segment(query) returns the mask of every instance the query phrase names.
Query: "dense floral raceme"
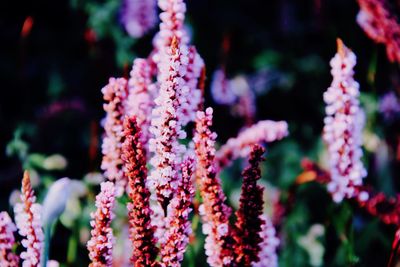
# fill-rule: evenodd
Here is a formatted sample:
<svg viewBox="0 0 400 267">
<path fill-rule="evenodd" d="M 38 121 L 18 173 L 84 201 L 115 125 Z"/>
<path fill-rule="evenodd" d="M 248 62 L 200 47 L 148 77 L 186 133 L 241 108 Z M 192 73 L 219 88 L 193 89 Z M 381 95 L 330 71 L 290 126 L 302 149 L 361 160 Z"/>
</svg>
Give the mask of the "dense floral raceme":
<svg viewBox="0 0 400 267">
<path fill-rule="evenodd" d="M 196 130 L 194 139 L 197 162 L 197 179 L 203 203 L 200 207 L 199 211 L 203 221 L 203 232 L 206 236 L 205 245 L 205 249 L 207 257 L 207 261 L 210 266 L 231 266 L 233 258 L 232 253 L 232 245 L 233 241 L 229 235 L 229 218 L 232 210 L 225 204 L 226 197 L 221 187 L 221 182 L 217 174 L 217 168 L 215 158 L 215 144 L 216 134 L 210 130 L 212 123 L 212 115 L 213 111 L 211 108 L 207 108 L 206 112 L 197 112 Z"/>
<path fill-rule="evenodd" d="M 276 231 L 269 217 L 265 215 L 261 215 L 261 219 L 263 222 L 261 228 L 260 236 L 262 240 L 260 244 L 261 250 L 258 255 L 259 260 L 253 263 L 252 267 L 278 267 L 278 263 L 277 248 L 279 246 L 280 242 L 276 235 Z"/>
<path fill-rule="evenodd" d="M 288 127 L 286 122 L 282 121 L 273 121 L 265 120 L 259 122 L 252 126 L 244 130 L 235 138 L 230 138 L 225 145 L 224 145 L 217 151 L 216 158 L 218 162 L 219 168 L 223 168 L 231 164 L 231 162 L 239 157 L 246 157 L 250 153 L 250 149 L 251 145 L 264 142 L 273 142 L 281 139 L 288 134 Z"/>
<path fill-rule="evenodd" d="M 150 162 L 153 167 L 153 169 L 149 178 L 151 186 L 156 188 L 157 198 L 165 212 L 167 206 L 177 188 L 179 172 L 180 156 L 184 151 L 184 146 L 180 145 L 178 140 L 186 137 L 186 133 L 182 129 L 180 121 L 179 106 L 179 100 L 177 92 L 180 91 L 184 83 L 182 69 L 187 62 L 187 51 L 182 51 L 177 40 L 175 38 L 168 53 L 168 58 L 162 62 L 160 72 L 161 81 L 159 94 L 155 101 L 156 105 L 153 114 L 150 131 L 153 135 L 149 142 L 150 150 L 154 154 Z"/>
<path fill-rule="evenodd" d="M 33 190 L 31 184 L 29 173 L 25 171 L 22 182 L 21 197 L 22 203 L 17 203 L 14 208 L 15 220 L 19 234 L 24 237 L 21 243 L 26 250 L 20 254 L 20 258 L 23 260 L 22 265 L 24 267 L 40 266 L 40 262 L 42 253 L 44 236 L 42 225 L 42 220 L 41 216 L 42 212 L 42 206 L 36 202 L 36 198 Z"/>
<path fill-rule="evenodd" d="M 362 145 L 362 133 L 364 116 L 359 104 L 359 85 L 353 78 L 354 73 L 353 69 L 356 63 L 356 55 L 351 51 L 338 39 L 338 52 L 331 61 L 333 80 L 331 85 L 324 94 L 324 100 L 327 105 L 324 131 L 323 136 L 328 148 L 331 177 L 331 181 L 328 185 L 328 189 L 333 195 L 334 202 L 340 202 L 345 198 L 349 198 L 354 197 L 356 192 L 355 187 L 362 184 L 362 180 L 366 175 L 366 171 L 361 160 L 362 154 L 361 143 Z"/>
<path fill-rule="evenodd" d="M 384 0 L 357 0 L 360 6 L 360 10 L 357 16 L 357 22 L 363 29 L 367 35 L 377 43 L 381 43 L 386 45 L 386 52 L 388 57 L 391 62 L 400 62 L 400 26 L 395 15 L 391 10 L 388 1 Z"/>
<path fill-rule="evenodd" d="M 124 0 L 121 12 L 121 20 L 124 25 L 125 29 L 129 35 L 135 38 L 139 38 L 145 34 L 154 27 L 157 21 L 157 5 L 156 0 Z"/>
<path fill-rule="evenodd" d="M 114 216 L 114 214 L 112 210 L 114 206 L 116 189 L 112 182 L 103 182 L 101 185 L 101 191 L 96 197 L 96 211 L 91 214 L 92 219 L 90 223 L 92 228 L 91 233 L 91 239 L 87 243 L 87 247 L 89 251 L 89 257 L 91 261 L 89 266 L 94 267 L 111 267 L 113 263 L 112 258 L 112 251 L 114 243 L 114 238 L 113 231 L 111 227 L 111 222 Z"/>
<path fill-rule="evenodd" d="M 124 128 L 125 140 L 122 147 L 123 152 L 122 157 L 125 164 L 125 174 L 129 182 L 129 196 L 131 201 L 128 205 L 129 228 L 130 236 L 133 246 L 133 255 L 131 260 L 135 267 L 146 266 L 156 266 L 156 259 L 158 252 L 157 243 L 154 237 L 155 228 L 151 225 L 150 192 L 146 186 L 147 175 L 146 160 L 146 153 L 141 141 L 141 132 L 135 117 L 130 118 L 126 117 L 124 123 Z"/>
<path fill-rule="evenodd" d="M 261 179 L 260 162 L 264 160 L 262 156 L 265 151 L 260 145 L 254 145 L 251 152 L 249 160 L 249 166 L 242 172 L 243 180 L 242 191 L 240 199 L 240 207 L 236 213 L 237 220 L 234 229 L 234 239 L 235 263 L 239 266 L 251 266 L 252 263 L 260 260 L 258 255 L 261 250 L 260 243 L 263 241 L 260 235 L 261 229 L 261 225 L 264 223 L 260 216 L 262 215 L 263 209 L 263 188 L 257 184 L 257 181 Z"/>
<path fill-rule="evenodd" d="M 101 167 L 104 171 L 104 174 L 107 179 L 116 183 L 117 195 L 122 195 L 127 184 L 126 178 L 124 177 L 122 168 L 123 164 L 121 157 L 121 147 L 123 135 L 123 117 L 125 114 L 125 102 L 127 98 L 127 81 L 123 78 L 110 78 L 108 84 L 102 90 L 103 96 L 105 101 L 104 108 L 106 112 L 106 116 L 103 122 L 104 126 L 105 134 L 102 145 L 103 160 L 102 161 Z"/>
<path fill-rule="evenodd" d="M 189 220 L 189 215 L 192 209 L 191 208 L 192 201 L 195 192 L 192 178 L 193 178 L 195 159 L 190 156 L 184 160 L 181 165 L 182 177 L 177 189 L 176 193 L 169 206 L 167 221 L 168 228 L 162 240 L 161 251 L 161 256 L 162 266 L 167 267 L 180 267 L 183 259 L 186 248 L 189 242 L 189 236 L 192 232 L 191 223 Z"/>
<path fill-rule="evenodd" d="M 141 59 L 139 58 L 134 60 L 132 70 L 130 73 L 130 78 L 128 82 L 129 92 L 128 98 L 126 104 L 126 114 L 129 116 L 135 116 L 137 121 L 138 126 L 141 128 L 141 138 L 140 140 L 144 146 L 147 146 L 148 141 L 150 137 L 149 129 L 151 121 L 151 117 L 152 109 L 154 105 L 154 96 L 156 93 L 156 85 L 152 81 L 152 76 L 150 63 L 145 59 Z"/>
<path fill-rule="evenodd" d="M 0 265 L 5 267 L 9 267 L 18 266 L 19 262 L 19 258 L 13 251 L 13 247 L 15 244 L 15 240 L 14 233 L 17 229 L 7 212 L 0 212 Z"/>
</svg>

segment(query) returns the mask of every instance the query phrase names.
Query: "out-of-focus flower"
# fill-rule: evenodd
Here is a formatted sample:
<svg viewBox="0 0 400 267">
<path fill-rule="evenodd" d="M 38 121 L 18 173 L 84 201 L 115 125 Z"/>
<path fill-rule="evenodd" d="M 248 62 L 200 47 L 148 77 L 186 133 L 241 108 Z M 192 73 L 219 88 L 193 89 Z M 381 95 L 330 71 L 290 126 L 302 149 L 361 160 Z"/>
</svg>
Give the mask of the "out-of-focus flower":
<svg viewBox="0 0 400 267">
<path fill-rule="evenodd" d="M 278 260 L 277 249 L 280 243 L 279 239 L 276 235 L 276 231 L 269 217 L 265 215 L 261 215 L 261 219 L 263 222 L 261 229 L 260 236 L 262 240 L 260 244 L 261 250 L 258 255 L 259 260 L 253 263 L 253 267 L 278 267 Z"/>
<path fill-rule="evenodd" d="M 111 227 L 111 222 L 114 216 L 112 209 L 113 209 L 115 200 L 115 185 L 111 182 L 103 182 L 101 185 L 101 192 L 96 197 L 96 203 L 97 211 L 91 214 L 92 219 L 90 223 L 92 228 L 91 233 L 91 239 L 87 243 L 87 247 L 89 251 L 89 257 L 91 261 L 89 267 L 98 267 L 102 266 L 107 267 L 111 267 L 113 263 L 112 250 L 115 241 L 114 238 L 113 231 Z"/>
<path fill-rule="evenodd" d="M 64 156 L 63 156 L 59 154 L 55 154 L 45 158 L 45 159 L 43 162 L 43 168 L 50 171 L 51 170 L 63 170 L 67 167 L 68 163 Z"/>
<path fill-rule="evenodd" d="M 122 147 L 122 158 L 124 162 L 124 167 L 125 174 L 128 179 L 130 188 L 129 195 L 131 201 L 128 205 L 129 229 L 130 237 L 133 247 L 133 255 L 131 261 L 136 266 L 155 266 L 158 251 L 156 244 L 157 241 L 154 237 L 155 228 L 151 224 L 151 219 L 150 198 L 151 194 L 149 190 L 146 186 L 147 175 L 146 160 L 146 153 L 141 141 L 141 132 L 135 117 L 130 118 L 126 117 L 124 124 L 124 128 L 125 140 Z"/>
<path fill-rule="evenodd" d="M 116 237 L 116 242 L 115 246 L 113 250 L 113 262 L 114 266 L 123 267 L 130 267 L 132 266 L 131 259 L 133 250 L 132 243 L 129 237 L 129 230 L 127 226 L 125 225 L 120 232 Z"/>
<path fill-rule="evenodd" d="M 186 158 L 181 165 L 182 173 L 182 177 L 177 189 L 176 193 L 169 206 L 169 210 L 166 224 L 169 226 L 164 236 L 161 241 L 161 258 L 162 266 L 167 267 L 180 267 L 189 241 L 189 235 L 192 233 L 191 224 L 189 220 L 189 215 L 191 211 L 191 206 L 195 191 L 194 188 L 192 178 L 194 171 L 194 157 Z"/>
<path fill-rule="evenodd" d="M 235 212 L 237 220 L 234 229 L 234 239 L 235 263 L 239 266 L 250 266 L 254 262 L 258 262 L 260 259 L 258 255 L 261 250 L 260 243 L 263 241 L 260 235 L 261 230 L 261 226 L 264 222 L 261 218 L 263 211 L 263 188 L 256 183 L 261 177 L 260 163 L 264 160 L 262 156 L 265 151 L 265 149 L 256 144 L 252 149 L 249 160 L 249 166 L 242 172 L 243 180 L 242 191 L 240 199 L 240 206 L 236 213 Z"/>
<path fill-rule="evenodd" d="M 29 173 L 25 170 L 22 182 L 21 195 L 21 199 L 22 203 L 17 203 L 14 208 L 15 217 L 15 221 L 19 231 L 19 234 L 24 237 L 21 243 L 26 249 L 26 251 L 21 252 L 20 257 L 23 261 L 22 265 L 25 267 L 32 266 L 40 266 L 40 262 L 42 253 L 44 236 L 42 226 L 42 206 L 36 203 L 36 198 L 32 189 Z"/>
<path fill-rule="evenodd" d="M 13 207 L 19 201 L 21 196 L 21 192 L 17 189 L 12 191 L 9 197 L 9 205 Z"/>
<path fill-rule="evenodd" d="M 52 184 L 49 189 L 44 200 L 43 205 L 43 210 L 42 219 L 43 225 L 48 225 L 55 221 L 61 214 L 64 210 L 71 193 L 71 180 L 68 178 L 61 178 Z"/>
<path fill-rule="evenodd" d="M 325 229 L 323 225 L 319 224 L 315 224 L 313 225 L 312 225 L 307 234 L 299 238 L 298 242 L 301 247 L 308 252 L 309 258 L 309 264 L 314 267 L 322 266 L 323 261 L 323 257 L 325 250 L 323 244 L 317 239 L 321 237 L 325 234 Z"/>
<path fill-rule="evenodd" d="M 89 172 L 91 173 L 87 173 L 84 177 L 84 181 L 88 183 L 89 184 L 93 185 L 97 185 L 101 184 L 104 180 L 104 176 L 99 172 Z"/>
<path fill-rule="evenodd" d="M 268 120 L 264 120 L 244 130 L 235 138 L 230 138 L 225 145 L 222 146 L 218 151 L 216 155 L 216 159 L 219 164 L 219 168 L 222 169 L 227 166 L 231 164 L 231 162 L 239 157 L 246 157 L 250 152 L 251 145 L 264 142 L 271 142 L 279 140 L 286 136 L 288 133 L 288 126 L 286 122 L 282 121 L 277 122 Z"/>
<path fill-rule="evenodd" d="M 230 105 L 234 104 L 237 100 L 237 96 L 230 86 L 230 82 L 226 75 L 224 68 L 220 68 L 216 70 L 215 70 L 212 77 L 211 84 L 211 92 L 213 99 L 217 104 Z"/>
<path fill-rule="evenodd" d="M 125 28 L 129 35 L 135 38 L 138 38 L 142 36 L 154 27 L 157 21 L 157 9 L 156 0 L 124 0 L 123 3 L 121 13 L 121 20 L 125 27 Z"/>
<path fill-rule="evenodd" d="M 220 178 L 217 176 L 218 170 L 215 159 L 215 144 L 216 134 L 210 130 L 212 123 L 212 108 L 207 108 L 205 112 L 197 112 L 196 131 L 193 139 L 195 146 L 195 150 L 197 158 L 197 181 L 203 202 L 198 209 L 203 221 L 203 232 L 206 236 L 205 245 L 205 249 L 207 257 L 207 261 L 210 266 L 231 266 L 233 258 L 232 248 L 233 242 L 232 238 L 229 234 L 229 218 L 232 210 L 225 204 L 226 197 L 222 189 Z"/>
<path fill-rule="evenodd" d="M 53 260 L 49 260 L 47 263 L 47 267 L 59 267 L 60 265 L 58 261 Z"/>
<path fill-rule="evenodd" d="M 165 211 L 177 188 L 178 182 L 178 168 L 181 158 L 180 156 L 186 148 L 177 141 L 186 137 L 186 133 L 182 128 L 180 121 L 179 107 L 181 99 L 178 94 L 184 84 L 183 75 L 182 70 L 187 63 L 187 51 L 182 50 L 177 40 L 175 38 L 168 52 L 168 57 L 163 60 L 160 64 L 160 89 L 158 97 L 154 100 L 156 105 L 153 111 L 153 117 L 151 123 L 150 131 L 153 135 L 149 142 L 149 151 L 155 153 L 149 163 L 154 167 L 150 175 L 149 180 L 150 189 L 155 188 L 158 200 Z"/>
<path fill-rule="evenodd" d="M 357 0 L 360 6 L 360 10 L 357 16 L 357 22 L 369 37 L 378 43 L 386 44 L 386 52 L 388 57 L 391 62 L 395 61 L 400 62 L 400 25 L 398 24 L 396 16 L 391 11 L 388 2 L 385 0 Z"/>
<path fill-rule="evenodd" d="M 12 251 L 15 244 L 15 240 L 14 233 L 17 229 L 7 212 L 0 212 L 0 265 L 6 267 L 11 267 L 18 266 L 19 262 L 19 257 Z"/>
<path fill-rule="evenodd" d="M 127 179 L 124 177 L 122 168 L 123 164 L 121 157 L 121 147 L 123 135 L 123 117 L 125 114 L 125 102 L 127 98 L 127 80 L 123 78 L 110 78 L 108 84 L 102 90 L 103 96 L 105 101 L 104 108 L 106 112 L 106 116 L 104 120 L 104 125 L 105 135 L 103 139 L 102 149 L 103 157 L 101 167 L 104 171 L 104 174 L 107 179 L 115 182 L 117 193 L 118 196 L 122 195 L 127 184 Z"/>
<path fill-rule="evenodd" d="M 345 198 L 349 198 L 354 197 L 356 192 L 355 187 L 362 185 L 362 180 L 367 174 L 361 159 L 363 153 L 361 148 L 362 142 L 362 131 L 364 123 L 364 114 L 360 107 L 358 98 L 359 94 L 359 85 L 353 78 L 354 73 L 353 69 L 356 63 L 356 57 L 354 53 L 345 46 L 339 38 L 338 41 L 338 52 L 331 61 L 333 80 L 331 85 L 324 94 L 324 100 L 327 104 L 326 109 L 326 115 L 323 137 L 328 147 L 330 164 L 331 180 L 328 185 L 328 189 L 333 195 L 334 202 L 340 202 Z"/>
<path fill-rule="evenodd" d="M 399 99 L 394 92 L 390 92 L 386 94 L 379 100 L 379 112 L 383 114 L 384 118 L 387 120 L 391 120 L 393 119 L 400 114 L 400 101 Z"/>
</svg>

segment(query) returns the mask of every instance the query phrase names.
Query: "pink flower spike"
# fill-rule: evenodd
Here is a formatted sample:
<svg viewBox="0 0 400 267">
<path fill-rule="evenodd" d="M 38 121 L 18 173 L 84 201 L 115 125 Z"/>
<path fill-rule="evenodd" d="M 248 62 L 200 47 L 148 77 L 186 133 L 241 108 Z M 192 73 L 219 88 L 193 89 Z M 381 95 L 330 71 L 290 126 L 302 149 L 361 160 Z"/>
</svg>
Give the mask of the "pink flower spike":
<svg viewBox="0 0 400 267">
<path fill-rule="evenodd" d="M 103 140 L 102 147 L 103 159 L 101 164 L 101 168 L 104 172 L 105 177 L 109 180 L 115 182 L 117 193 L 118 196 L 122 195 L 127 184 L 127 179 L 124 177 L 122 168 L 123 164 L 121 157 L 121 148 L 123 133 L 123 117 L 125 114 L 125 102 L 127 98 L 127 81 L 123 78 L 109 78 L 109 84 L 105 86 L 102 90 L 105 102 L 104 109 L 106 112 L 106 116 L 103 122 L 105 133 Z"/>
<path fill-rule="evenodd" d="M 14 208 L 15 220 L 20 235 L 25 238 L 20 243 L 27 249 L 21 253 L 20 257 L 23 261 L 22 266 L 25 267 L 40 266 L 40 262 L 44 243 L 44 236 L 42 226 L 42 206 L 36 203 L 36 198 L 33 191 L 28 171 L 25 171 L 22 182 L 21 197 L 22 203 L 17 203 Z"/>
<path fill-rule="evenodd" d="M 156 0 L 124 0 L 122 8 L 121 20 L 125 27 L 125 29 L 131 37 L 137 38 L 141 37 L 154 27 L 157 21 L 157 5 Z"/>
<path fill-rule="evenodd" d="M 261 250 L 258 255 L 259 259 L 258 261 L 253 263 L 252 267 L 278 267 L 278 263 L 277 248 L 279 246 L 280 242 L 276 235 L 276 231 L 269 217 L 265 215 L 260 215 L 261 219 L 264 223 L 262 224 L 261 229 L 260 236 L 262 240 L 261 245 L 260 243 Z"/>
<path fill-rule="evenodd" d="M 90 215 L 92 219 L 90 223 L 92 228 L 91 233 L 91 239 L 87 243 L 87 247 L 89 251 L 89 257 L 91 261 L 89 267 L 111 267 L 113 261 L 112 254 L 112 250 L 115 242 L 112 228 L 111 227 L 111 222 L 114 216 L 112 210 L 114 206 L 116 189 L 112 182 L 103 182 L 101 185 L 101 191 L 96 197 L 96 204 L 97 210 Z"/>
<path fill-rule="evenodd" d="M 231 266 L 233 258 L 233 242 L 232 238 L 229 234 L 229 218 L 232 210 L 225 203 L 226 197 L 222 189 L 220 180 L 217 174 L 217 170 L 215 158 L 215 144 L 216 134 L 210 130 L 212 123 L 212 108 L 207 108 L 206 112 L 197 112 L 196 131 L 193 140 L 195 144 L 195 149 L 197 160 L 197 183 L 204 203 L 198 208 L 203 222 L 203 232 L 206 236 L 205 244 L 205 248 L 208 264 L 213 267 L 220 266 Z"/>
<path fill-rule="evenodd" d="M 191 223 L 189 220 L 189 215 L 192 209 L 191 206 L 195 191 L 193 186 L 194 158 L 189 156 L 181 165 L 182 173 L 182 178 L 178 187 L 177 191 L 168 208 L 169 209 L 168 213 L 167 222 L 168 228 L 161 242 L 161 256 L 162 266 L 167 267 L 180 267 L 187 247 L 189 243 L 189 236 L 192 232 Z"/>
<path fill-rule="evenodd" d="M 0 212 L 0 266 L 10 267 L 19 266 L 19 257 L 13 253 L 13 247 L 15 244 L 15 240 L 14 233 L 17 229 L 7 212 Z"/>
<path fill-rule="evenodd" d="M 220 170 L 232 163 L 232 161 L 240 157 L 246 157 L 250 153 L 251 145 L 264 142 L 273 142 L 281 139 L 288 135 L 288 124 L 284 121 L 275 121 L 265 120 L 259 122 L 252 126 L 244 130 L 235 138 L 230 138 L 225 145 L 222 146 L 218 151 L 216 155 L 216 159 L 218 163 Z"/>
<path fill-rule="evenodd" d="M 323 138 L 327 146 L 330 159 L 329 165 L 330 165 L 331 180 L 328 184 L 328 190 L 332 193 L 334 202 L 340 202 L 345 198 L 349 198 L 354 197 L 357 192 L 356 187 L 362 185 L 362 180 L 367 174 L 361 159 L 363 153 L 361 148 L 362 142 L 362 130 L 364 122 L 364 115 L 360 107 L 358 98 L 359 94 L 359 85 L 353 78 L 354 73 L 353 69 L 356 63 L 356 57 L 354 53 L 345 46 L 339 38 L 338 41 L 338 52 L 331 61 L 333 80 L 331 85 L 324 94 L 324 100 L 326 104 L 326 114 Z"/>
</svg>

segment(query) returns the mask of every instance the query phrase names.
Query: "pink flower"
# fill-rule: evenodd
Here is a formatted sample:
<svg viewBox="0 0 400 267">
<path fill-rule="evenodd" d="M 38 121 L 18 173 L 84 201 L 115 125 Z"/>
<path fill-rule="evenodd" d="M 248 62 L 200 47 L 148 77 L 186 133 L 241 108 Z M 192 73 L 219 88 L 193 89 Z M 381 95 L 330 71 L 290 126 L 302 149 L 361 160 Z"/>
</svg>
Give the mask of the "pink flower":
<svg viewBox="0 0 400 267">
<path fill-rule="evenodd" d="M 115 185 L 111 182 L 103 182 L 101 185 L 101 192 L 96 197 L 96 204 L 97 210 L 90 215 L 92 219 L 90 223 L 92 228 L 91 233 L 91 239 L 87 243 L 87 247 L 89 251 L 89 257 L 92 263 L 88 266 L 95 267 L 101 267 L 112 266 L 113 259 L 112 256 L 112 251 L 114 243 L 114 238 L 113 231 L 111 227 L 111 222 L 114 216 L 112 210 L 114 206 L 115 198 Z"/>
<path fill-rule="evenodd" d="M 158 97 L 154 100 L 156 105 L 153 114 L 150 131 L 153 135 L 149 142 L 149 148 L 154 154 L 150 162 L 153 167 L 149 180 L 150 188 L 155 188 L 158 200 L 165 212 L 169 202 L 177 188 L 178 184 L 178 169 L 180 162 L 180 156 L 184 151 L 184 146 L 180 145 L 178 140 L 186 137 L 186 133 L 182 129 L 180 121 L 180 114 L 178 113 L 180 102 L 178 94 L 184 84 L 182 71 L 187 63 L 187 51 L 182 51 L 176 38 L 172 44 L 166 60 L 161 63 L 160 76 L 160 89 Z"/>
<path fill-rule="evenodd" d="M 101 167 L 104 171 L 104 174 L 107 179 L 116 183 L 117 195 L 122 195 L 127 184 L 127 179 L 124 177 L 122 168 L 123 164 L 121 157 L 121 148 L 123 133 L 123 117 L 125 114 L 125 102 L 127 98 L 127 80 L 123 78 L 114 79 L 116 78 L 109 78 L 109 84 L 102 89 L 103 96 L 105 101 L 104 108 L 106 112 L 106 116 L 104 120 L 104 125 L 105 135 L 103 139 L 102 149 L 103 157 Z"/>
<path fill-rule="evenodd" d="M 394 92 L 389 92 L 382 97 L 379 102 L 379 112 L 383 114 L 383 115 L 386 120 L 390 120 L 394 118 L 398 115 L 400 114 L 400 101 L 399 99 Z"/>
<path fill-rule="evenodd" d="M 11 267 L 18 266 L 19 262 L 19 257 L 13 253 L 13 247 L 15 243 L 14 233 L 17 229 L 7 212 L 0 212 L 0 266 Z"/>
<path fill-rule="evenodd" d="M 137 38 L 141 37 L 154 27 L 157 21 L 157 13 L 156 0 L 124 0 L 122 9 L 121 20 L 124 25 L 126 30 L 131 37 Z"/>
<path fill-rule="evenodd" d="M 230 86 L 230 82 L 226 76 L 225 69 L 223 68 L 219 68 L 214 71 L 211 82 L 211 92 L 213 99 L 217 104 L 230 105 L 234 104 L 237 100 L 237 96 Z"/>
<path fill-rule="evenodd" d="M 169 206 L 167 221 L 168 228 L 161 242 L 161 256 L 162 266 L 169 267 L 180 267 L 189 241 L 189 236 L 192 232 L 191 223 L 189 220 L 189 215 L 192 209 L 191 208 L 192 201 L 195 192 L 192 179 L 194 170 L 194 157 L 189 157 L 181 163 L 182 177 L 177 189 L 176 193 Z"/>
<path fill-rule="evenodd" d="M 21 253 L 20 256 L 23 261 L 22 266 L 25 267 L 40 266 L 40 262 L 42 253 L 44 236 L 42 226 L 42 209 L 41 205 L 36 203 L 36 198 L 31 185 L 29 173 L 25 170 L 22 182 L 21 197 L 22 203 L 17 203 L 14 208 L 15 220 L 20 235 L 25 238 L 20 243 L 27 249 Z"/>
<path fill-rule="evenodd" d="M 260 244 L 261 250 L 258 255 L 259 259 L 258 261 L 254 262 L 252 266 L 257 267 L 266 267 L 264 266 L 273 267 L 277 267 L 278 265 L 277 247 L 278 247 L 280 242 L 276 235 L 276 231 L 269 217 L 265 215 L 261 215 L 261 220 L 264 222 L 261 227 L 260 237 L 262 238 L 262 242 Z"/>
<path fill-rule="evenodd" d="M 400 62 L 400 25 L 398 24 L 396 16 L 391 13 L 389 5 L 385 0 L 357 0 L 360 6 L 360 10 L 357 16 L 357 22 L 369 37 L 378 43 L 382 43 L 386 45 L 387 56 L 391 62 L 395 61 Z"/>
<path fill-rule="evenodd" d="M 197 112 L 196 131 L 193 140 L 195 144 L 195 150 L 197 158 L 197 171 L 196 175 L 203 203 L 199 208 L 203 223 L 203 232 L 206 236 L 205 245 L 205 249 L 207 257 L 207 261 L 210 266 L 231 266 L 233 258 L 232 251 L 232 247 L 233 241 L 231 236 L 229 236 L 229 218 L 232 210 L 225 204 L 226 197 L 222 189 L 220 180 L 217 174 L 217 169 L 215 158 L 215 144 L 216 134 L 210 130 L 212 123 L 212 108 L 207 108 L 206 112 Z"/>
<path fill-rule="evenodd" d="M 126 114 L 130 117 L 135 115 L 138 125 L 141 130 L 141 141 L 143 145 L 147 146 L 148 141 L 150 137 L 149 129 L 151 121 L 151 116 L 152 110 L 154 106 L 154 96 L 156 93 L 156 85 L 152 83 L 151 67 L 147 60 L 138 58 L 134 60 L 132 70 L 130 73 L 130 78 L 128 82 L 129 92 L 128 98 L 126 102 Z"/>
<path fill-rule="evenodd" d="M 279 140 L 288 135 L 288 126 L 286 122 L 282 121 L 277 122 L 268 120 L 264 120 L 244 130 L 235 138 L 230 138 L 225 145 L 222 146 L 218 151 L 216 155 L 216 159 L 219 164 L 219 168 L 221 169 L 231 164 L 232 161 L 240 157 L 246 157 L 250 153 L 251 145 L 264 142 L 271 142 Z"/>
<path fill-rule="evenodd" d="M 349 198 L 354 197 L 356 192 L 355 187 L 362 185 L 362 180 L 367 174 L 361 159 L 363 153 L 361 148 L 362 142 L 363 113 L 359 105 L 359 85 L 353 78 L 354 73 L 353 68 L 356 63 L 356 57 L 354 53 L 345 46 L 339 38 L 338 43 L 338 52 L 331 61 L 333 80 L 332 84 L 324 94 L 324 100 L 327 104 L 326 109 L 326 114 L 323 138 L 327 145 L 330 158 L 330 164 L 331 180 L 328 185 L 328 189 L 333 195 L 334 202 L 340 202 L 345 198 Z"/>
</svg>

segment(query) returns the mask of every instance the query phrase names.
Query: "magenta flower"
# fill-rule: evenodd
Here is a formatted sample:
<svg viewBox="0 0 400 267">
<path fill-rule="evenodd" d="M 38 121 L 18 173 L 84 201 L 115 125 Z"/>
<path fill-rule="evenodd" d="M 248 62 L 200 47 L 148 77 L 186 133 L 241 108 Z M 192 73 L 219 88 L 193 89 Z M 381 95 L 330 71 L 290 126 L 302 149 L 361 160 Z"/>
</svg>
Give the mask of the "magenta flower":
<svg viewBox="0 0 400 267">
<path fill-rule="evenodd" d="M 109 78 L 109 84 L 105 86 L 102 90 L 103 95 L 106 102 L 104 105 L 104 109 L 106 112 L 106 116 L 104 120 L 104 127 L 105 133 L 102 146 L 103 159 L 100 167 L 104 170 L 104 174 L 107 179 L 116 183 L 117 195 L 122 195 L 127 184 L 127 179 L 124 177 L 122 168 L 123 164 L 121 157 L 121 147 L 123 135 L 123 117 L 125 114 L 125 102 L 127 98 L 127 80 L 123 78 L 114 79 L 116 78 Z"/>
<path fill-rule="evenodd" d="M 191 206 L 193 197 L 195 192 L 192 179 L 194 170 L 194 157 L 189 157 L 181 163 L 182 177 L 177 189 L 176 193 L 169 206 L 168 207 L 169 210 L 166 224 L 168 227 L 161 241 L 161 258 L 162 266 L 167 267 L 180 267 L 187 247 L 189 243 L 189 236 L 192 232 L 191 223 L 189 220 L 189 215 L 192 209 Z"/>
<path fill-rule="evenodd" d="M 363 153 L 361 148 L 362 142 L 363 113 L 359 105 L 359 85 L 353 78 L 354 73 L 353 68 L 356 63 L 356 57 L 354 53 L 345 46 L 339 38 L 338 43 L 338 52 L 331 61 L 333 80 L 331 85 L 324 94 L 324 100 L 327 104 L 326 109 L 326 114 L 323 138 L 327 145 L 329 153 L 331 180 L 328 184 L 328 189 L 333 195 L 334 202 L 340 202 L 345 198 L 350 198 L 355 196 L 356 192 L 355 187 L 362 185 L 362 180 L 367 174 L 361 159 Z"/>
<path fill-rule="evenodd" d="M 121 20 L 125 28 L 129 35 L 135 38 L 139 38 L 145 34 L 154 27 L 157 22 L 157 9 L 156 0 L 124 0 L 121 12 Z"/>
<path fill-rule="evenodd" d="M 222 169 L 227 166 L 231 164 L 232 161 L 240 157 L 246 157 L 250 152 L 251 146 L 258 143 L 267 142 L 267 143 L 272 142 L 279 140 L 288 135 L 288 126 L 286 122 L 282 121 L 274 122 L 276 121 L 264 120 L 266 121 L 261 121 L 254 125 L 244 130 L 235 138 L 230 138 L 225 145 L 222 146 L 218 151 L 216 155 L 216 159 L 219 165 L 219 168 Z"/>
<path fill-rule="evenodd" d="M 44 236 L 42 226 L 42 209 L 41 205 L 36 203 L 36 199 L 31 184 L 29 173 L 26 170 L 22 181 L 21 198 L 22 203 L 17 203 L 14 208 L 15 220 L 20 235 L 25 238 L 20 242 L 26 250 L 20 254 L 20 258 L 23 260 L 22 265 L 24 267 L 40 266 L 40 262 L 42 253 Z"/>
<path fill-rule="evenodd" d="M 210 130 L 212 123 L 212 108 L 207 108 L 206 112 L 197 112 L 196 131 L 193 140 L 195 144 L 195 150 L 197 158 L 197 181 L 203 202 L 199 208 L 203 223 L 203 232 L 206 236 L 205 245 L 205 249 L 207 257 L 207 261 L 210 266 L 231 266 L 233 258 L 232 251 L 232 246 L 233 242 L 232 238 L 229 234 L 229 218 L 232 210 L 225 204 L 226 197 L 222 189 L 220 179 L 217 175 L 218 170 L 215 159 L 215 144 L 216 134 Z"/>
<path fill-rule="evenodd" d="M 113 231 L 111 227 L 111 222 L 114 216 L 112 209 L 114 206 L 116 190 L 114 184 L 111 182 L 103 182 L 101 185 L 101 192 L 96 197 L 96 204 L 97 210 L 90 215 L 92 219 L 90 223 L 92 228 L 91 233 L 91 239 L 87 243 L 87 247 L 89 251 L 89 257 L 91 261 L 89 267 L 111 267 L 113 262 L 112 253 L 114 242 L 114 238 Z"/>
<path fill-rule="evenodd" d="M 383 115 L 386 120 L 390 120 L 394 118 L 400 114 L 400 101 L 399 99 L 394 92 L 389 92 L 382 97 L 379 102 L 379 112 L 383 114 Z"/>
<path fill-rule="evenodd" d="M 0 266 L 8 267 L 19 266 L 19 257 L 13 253 L 13 247 L 15 244 L 15 240 L 14 233 L 17 229 L 7 212 L 0 212 Z"/>
</svg>

